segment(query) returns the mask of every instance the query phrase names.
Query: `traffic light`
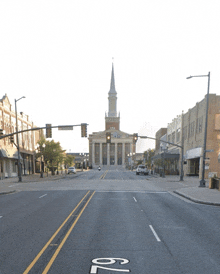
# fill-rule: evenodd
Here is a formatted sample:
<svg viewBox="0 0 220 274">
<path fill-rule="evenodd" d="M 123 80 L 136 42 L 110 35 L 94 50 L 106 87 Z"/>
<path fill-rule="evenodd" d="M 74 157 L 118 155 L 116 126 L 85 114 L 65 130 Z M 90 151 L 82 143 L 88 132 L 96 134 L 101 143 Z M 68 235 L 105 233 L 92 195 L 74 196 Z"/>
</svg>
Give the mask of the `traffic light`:
<svg viewBox="0 0 220 274">
<path fill-rule="evenodd" d="M 0 129 L 0 136 L 4 135 L 3 134 L 3 129 Z"/>
<path fill-rule="evenodd" d="M 106 143 L 111 143 L 111 134 L 112 133 L 108 132 L 106 134 Z"/>
<path fill-rule="evenodd" d="M 13 136 L 9 136 L 10 143 L 13 144 L 14 142 L 14 136 L 12 135 Z"/>
<path fill-rule="evenodd" d="M 52 138 L 52 127 L 51 129 L 52 124 L 46 124 L 46 138 Z"/>
<path fill-rule="evenodd" d="M 139 134 L 135 133 L 133 135 L 133 142 L 135 145 L 138 139 L 138 135 Z"/>
<path fill-rule="evenodd" d="M 87 124 L 85 123 L 81 123 L 81 137 L 87 137 Z"/>
</svg>

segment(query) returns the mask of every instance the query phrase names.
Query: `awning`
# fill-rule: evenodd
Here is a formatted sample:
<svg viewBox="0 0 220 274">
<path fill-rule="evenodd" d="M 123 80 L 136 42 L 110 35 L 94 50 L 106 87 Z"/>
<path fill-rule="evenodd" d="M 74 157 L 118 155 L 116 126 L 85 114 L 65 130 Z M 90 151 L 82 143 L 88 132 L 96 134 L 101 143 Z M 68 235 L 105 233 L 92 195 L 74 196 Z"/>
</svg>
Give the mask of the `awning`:
<svg viewBox="0 0 220 274">
<path fill-rule="evenodd" d="M 7 148 L 5 149 L 1 149 L 0 152 L 0 157 L 3 158 L 18 159 L 18 153 L 17 149 L 10 148 L 12 149 Z M 24 160 L 23 159 L 20 153 L 20 160 Z"/>
<path fill-rule="evenodd" d="M 194 148 L 186 151 L 186 154 L 185 159 L 189 159 L 200 158 L 202 154 L 202 148 L 200 147 L 196 148 Z"/>
<path fill-rule="evenodd" d="M 160 159 L 176 159 L 178 160 L 180 155 L 178 154 L 165 153 L 162 153 L 158 154 L 152 157 L 153 160 Z"/>
</svg>

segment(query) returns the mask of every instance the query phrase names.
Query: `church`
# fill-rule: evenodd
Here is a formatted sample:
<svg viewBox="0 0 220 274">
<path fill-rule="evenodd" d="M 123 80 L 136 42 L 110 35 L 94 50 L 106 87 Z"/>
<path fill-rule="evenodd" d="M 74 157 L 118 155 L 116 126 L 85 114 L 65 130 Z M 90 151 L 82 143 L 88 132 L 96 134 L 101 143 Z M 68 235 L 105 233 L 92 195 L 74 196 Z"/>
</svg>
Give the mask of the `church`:
<svg viewBox="0 0 220 274">
<path fill-rule="evenodd" d="M 113 166 L 117 167 L 118 166 L 125 167 L 130 165 L 134 160 L 136 149 L 136 145 L 134 139 L 134 135 L 126 133 L 120 130 L 120 114 L 117 113 L 117 93 L 115 87 L 114 66 L 112 63 L 112 68 L 110 85 L 110 89 L 108 93 L 108 114 L 105 114 L 105 131 L 95 132 L 89 135 L 89 163 L 90 167 L 95 168 L 99 166 L 104 166 L 108 167 Z M 107 141 L 107 135 L 109 139 L 110 137 L 110 142 Z"/>
</svg>

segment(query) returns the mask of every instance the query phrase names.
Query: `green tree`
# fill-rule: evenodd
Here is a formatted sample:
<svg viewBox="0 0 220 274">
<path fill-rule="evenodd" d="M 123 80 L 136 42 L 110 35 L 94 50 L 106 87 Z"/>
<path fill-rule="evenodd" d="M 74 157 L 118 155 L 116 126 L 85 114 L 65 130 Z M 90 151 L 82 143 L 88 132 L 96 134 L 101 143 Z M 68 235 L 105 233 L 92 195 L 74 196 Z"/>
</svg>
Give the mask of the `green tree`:
<svg viewBox="0 0 220 274">
<path fill-rule="evenodd" d="M 38 147 L 40 151 L 41 152 L 36 153 L 36 156 L 37 158 L 43 155 L 45 163 L 46 163 L 47 167 L 52 173 L 52 175 L 54 175 L 56 170 L 58 170 L 58 168 L 59 164 L 63 163 L 65 156 L 65 150 L 62 149 L 59 142 L 56 142 L 53 140 L 50 141 L 43 138 L 38 141 Z"/>
<path fill-rule="evenodd" d="M 73 165 L 73 160 L 74 162 L 75 157 L 71 155 L 66 155 L 64 159 L 64 163 L 66 167 L 67 165 L 69 167 Z"/>
<path fill-rule="evenodd" d="M 153 149 L 148 149 L 148 150 L 144 152 L 145 166 L 146 164 L 148 168 L 151 168 L 152 158 L 155 154 L 155 150 Z"/>
</svg>

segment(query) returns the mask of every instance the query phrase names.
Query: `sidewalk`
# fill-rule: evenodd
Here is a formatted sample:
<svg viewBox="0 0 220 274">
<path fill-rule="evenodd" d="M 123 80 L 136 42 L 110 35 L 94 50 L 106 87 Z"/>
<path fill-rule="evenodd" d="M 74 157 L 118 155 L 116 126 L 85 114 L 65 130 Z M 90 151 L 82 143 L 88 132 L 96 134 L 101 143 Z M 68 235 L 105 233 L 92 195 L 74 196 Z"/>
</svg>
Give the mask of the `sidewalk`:
<svg viewBox="0 0 220 274">
<path fill-rule="evenodd" d="M 200 179 L 197 177 L 184 176 L 184 181 L 181 182 L 183 187 L 184 188 L 180 188 L 177 190 L 173 190 L 173 193 L 177 194 L 196 203 L 211 205 L 220 206 L 220 191 L 217 189 L 209 189 L 209 181 L 210 180 L 206 179 L 206 187 L 199 187 L 200 183 Z M 180 177 L 181 176 L 178 176 L 166 175 L 165 178 L 159 179 L 162 181 L 166 180 L 167 182 L 171 181 L 169 182 L 179 181 Z M 162 177 L 158 177 L 158 179 L 160 178 Z"/>
<path fill-rule="evenodd" d="M 45 181 L 52 181 L 61 179 L 68 175 L 65 174 L 65 173 L 57 175 L 52 175 L 49 173 L 47 177 L 47 173 L 44 173 L 43 178 L 40 178 L 40 174 L 39 173 L 35 174 L 29 175 L 24 176 L 23 174 L 22 178 L 22 182 L 20 182 L 18 181 L 18 177 L 5 178 L 2 180 L 0 180 L 0 195 L 5 194 L 15 193 L 15 190 L 9 190 L 9 188 L 11 184 L 22 183 L 39 182 L 39 183 Z"/>
</svg>

